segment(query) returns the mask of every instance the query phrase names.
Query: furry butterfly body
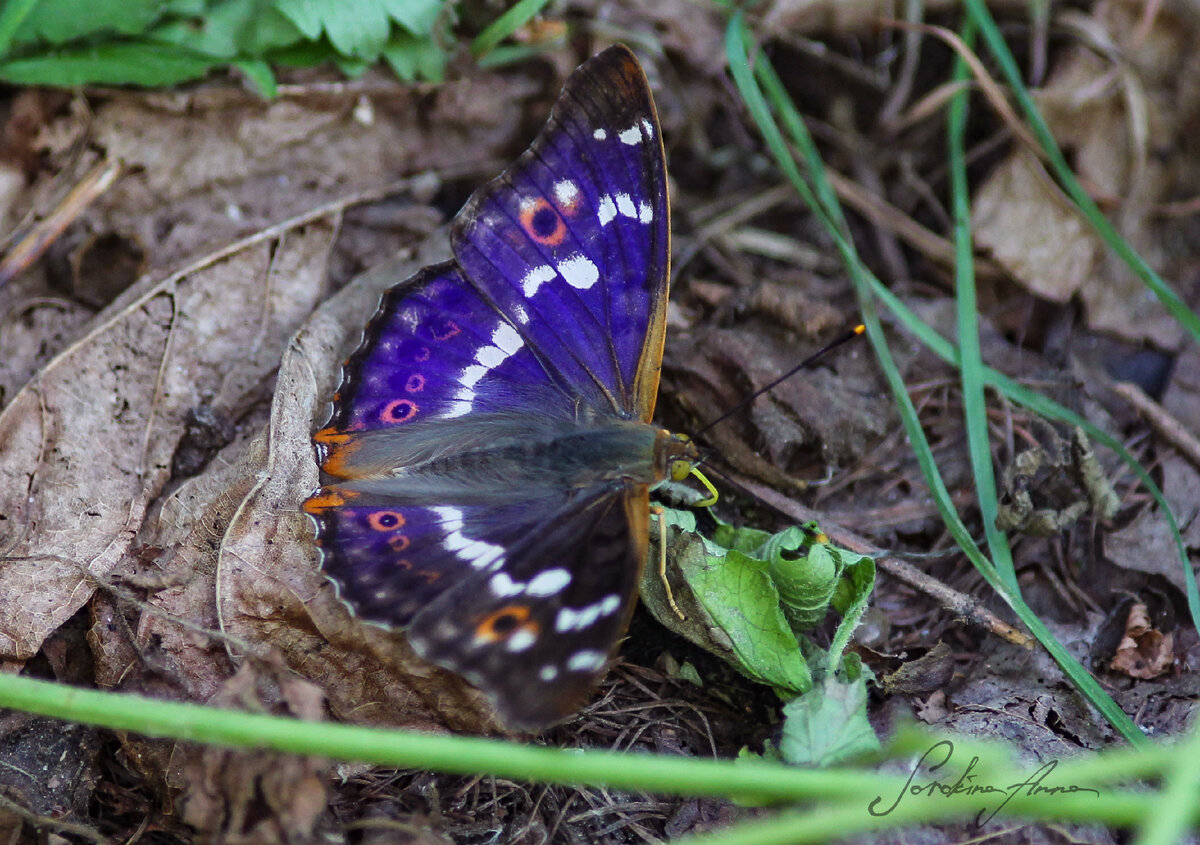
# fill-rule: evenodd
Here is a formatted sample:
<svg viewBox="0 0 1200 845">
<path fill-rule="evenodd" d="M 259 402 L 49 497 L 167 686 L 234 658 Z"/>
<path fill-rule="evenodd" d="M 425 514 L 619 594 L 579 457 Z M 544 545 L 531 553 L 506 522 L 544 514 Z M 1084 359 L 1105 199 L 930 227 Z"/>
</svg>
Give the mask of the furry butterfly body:
<svg viewBox="0 0 1200 845">
<path fill-rule="evenodd" d="M 315 435 L 325 485 L 303 504 L 317 524 L 325 569 L 355 611 L 366 619 L 404 628 L 418 655 L 463 675 L 492 698 L 503 721 L 513 727 L 541 728 L 574 713 L 603 673 L 632 612 L 648 537 L 649 488 L 696 460 L 694 446 L 650 423 L 658 386 L 668 289 L 669 227 L 665 161 L 650 89 L 633 53 L 617 45 L 584 64 L 568 80 L 548 122 L 529 150 L 496 179 L 476 192 L 451 225 L 452 261 L 426 268 L 387 293 L 345 369 L 329 423 Z"/>
</svg>

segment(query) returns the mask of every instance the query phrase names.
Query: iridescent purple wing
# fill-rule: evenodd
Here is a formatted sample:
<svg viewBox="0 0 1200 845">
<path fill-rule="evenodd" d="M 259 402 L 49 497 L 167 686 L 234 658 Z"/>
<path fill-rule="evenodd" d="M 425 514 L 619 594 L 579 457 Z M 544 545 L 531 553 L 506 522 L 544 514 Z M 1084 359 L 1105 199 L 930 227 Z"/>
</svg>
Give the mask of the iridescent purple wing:
<svg viewBox="0 0 1200 845">
<path fill-rule="evenodd" d="M 399 426 L 409 422 L 460 417 L 473 413 L 521 410 L 536 407 L 543 413 L 570 418 L 574 412 L 571 397 L 555 383 L 518 331 L 475 292 L 453 261 L 423 269 L 408 281 L 389 290 L 366 328 L 362 343 L 346 363 L 329 424 L 315 436 L 318 442 L 334 447 L 354 432 Z M 322 468 L 334 475 L 340 475 L 336 462 Z"/>
<path fill-rule="evenodd" d="M 661 360 L 668 283 L 669 229 L 665 160 L 655 111 L 647 81 L 631 51 L 616 45 L 585 64 L 569 78 L 545 128 L 527 151 L 499 177 L 476 192 L 455 221 L 451 236 L 455 256 L 469 279 L 512 322 L 544 361 L 552 362 L 556 375 L 595 409 L 648 421 L 653 411 Z"/>
</svg>

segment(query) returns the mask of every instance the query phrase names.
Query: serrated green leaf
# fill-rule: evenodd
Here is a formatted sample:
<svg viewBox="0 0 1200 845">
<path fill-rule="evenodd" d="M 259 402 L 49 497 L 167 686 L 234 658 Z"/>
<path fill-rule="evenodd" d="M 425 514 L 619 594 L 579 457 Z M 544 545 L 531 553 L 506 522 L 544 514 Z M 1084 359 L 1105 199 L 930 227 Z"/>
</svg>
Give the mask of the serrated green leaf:
<svg viewBox="0 0 1200 845">
<path fill-rule="evenodd" d="M 257 60 L 235 61 L 234 66 L 238 68 L 261 96 L 267 99 L 273 99 L 277 93 L 276 80 L 270 64 L 264 61 Z"/>
<path fill-rule="evenodd" d="M 84 48 L 56 50 L 36 57 L 0 62 L 0 79 L 14 84 L 68 86 L 91 84 L 127 84 L 156 87 L 172 85 L 201 77 L 217 64 L 213 58 L 171 46 L 141 42 L 119 42 Z"/>
<path fill-rule="evenodd" d="M 385 0 L 388 13 L 392 19 L 411 34 L 415 36 L 431 36 L 444 4 L 441 0 Z"/>
<path fill-rule="evenodd" d="M 320 38 L 324 28 L 324 14 L 330 4 L 322 0 L 276 0 L 276 10 L 290 20 L 303 34 L 307 39 L 315 41 Z"/>
<path fill-rule="evenodd" d="M 227 0 L 215 6 L 204 17 L 170 21 L 154 27 L 147 32 L 147 39 L 181 46 L 196 52 L 231 59 L 241 56 L 257 58 L 270 51 L 287 47 L 301 41 L 305 36 L 291 21 L 270 7 L 263 9 L 263 0 Z"/>
<path fill-rule="evenodd" d="M 386 0 L 356 0 L 352 3 L 341 0 L 277 0 L 275 7 L 310 39 L 317 39 L 323 31 L 336 50 L 344 56 L 372 61 L 380 55 L 391 33 L 391 20 L 386 7 Z"/>
<path fill-rule="evenodd" d="M 14 35 L 14 43 L 32 43 L 42 41 L 57 44 L 99 34 L 139 35 L 163 14 L 163 3 L 159 0 L 124 0 L 116 2 L 91 2 L 83 6 L 76 0 L 40 0 L 24 20 Z"/>
<path fill-rule="evenodd" d="M 783 710 L 785 718 L 780 745 L 783 757 L 788 763 L 826 767 L 881 748 L 867 717 L 867 693 L 865 680 L 861 678 L 851 682 L 842 682 L 832 675 L 808 692 L 785 705 Z"/>
<path fill-rule="evenodd" d="M 447 54 L 428 38 L 418 38 L 403 32 L 397 32 L 384 50 L 383 56 L 400 79 L 407 81 L 423 80 L 433 82 L 443 82 Z"/>
</svg>

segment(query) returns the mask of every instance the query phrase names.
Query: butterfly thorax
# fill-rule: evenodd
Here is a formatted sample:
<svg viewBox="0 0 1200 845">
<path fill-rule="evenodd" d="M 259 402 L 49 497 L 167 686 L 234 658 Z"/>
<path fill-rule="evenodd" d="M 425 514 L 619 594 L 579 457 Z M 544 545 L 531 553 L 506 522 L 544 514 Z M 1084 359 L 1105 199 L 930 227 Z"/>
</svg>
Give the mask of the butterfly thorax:
<svg viewBox="0 0 1200 845">
<path fill-rule="evenodd" d="M 610 416 L 566 420 L 525 414 L 479 414 L 466 417 L 416 422 L 390 429 L 356 432 L 325 448 L 322 464 L 327 473 L 341 480 L 340 487 L 362 493 L 385 493 L 414 501 L 470 502 L 487 501 L 514 489 L 585 489 L 600 485 L 655 484 L 667 477 L 680 460 L 690 465 L 699 457 L 693 443 L 654 425 Z"/>
</svg>

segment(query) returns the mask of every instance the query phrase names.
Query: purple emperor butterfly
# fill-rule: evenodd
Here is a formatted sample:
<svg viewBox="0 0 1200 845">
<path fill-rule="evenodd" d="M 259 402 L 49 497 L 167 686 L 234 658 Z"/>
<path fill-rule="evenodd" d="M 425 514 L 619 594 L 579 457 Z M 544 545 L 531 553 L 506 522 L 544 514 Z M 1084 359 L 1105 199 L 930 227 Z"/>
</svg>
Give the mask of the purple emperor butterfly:
<svg viewBox="0 0 1200 845">
<path fill-rule="evenodd" d="M 683 477 L 697 457 L 694 445 L 650 423 L 659 382 L 668 291 L 669 225 L 665 158 L 651 93 L 641 67 L 629 49 L 615 45 L 573 72 L 540 135 L 511 167 L 475 193 L 451 224 L 452 261 L 426 268 L 388 292 L 345 368 L 330 422 L 314 435 L 326 484 L 303 504 L 317 522 L 325 569 L 356 613 L 369 620 L 405 628 L 411 645 L 423 658 L 460 674 L 489 695 L 506 725 L 530 729 L 548 726 L 574 713 L 600 678 L 629 621 L 648 544 L 648 488 L 668 477 Z"/>
</svg>

